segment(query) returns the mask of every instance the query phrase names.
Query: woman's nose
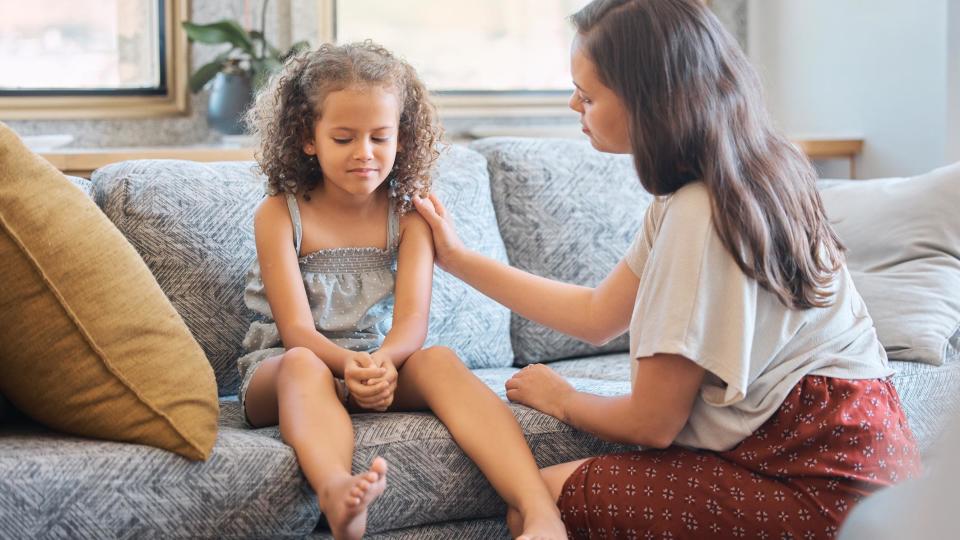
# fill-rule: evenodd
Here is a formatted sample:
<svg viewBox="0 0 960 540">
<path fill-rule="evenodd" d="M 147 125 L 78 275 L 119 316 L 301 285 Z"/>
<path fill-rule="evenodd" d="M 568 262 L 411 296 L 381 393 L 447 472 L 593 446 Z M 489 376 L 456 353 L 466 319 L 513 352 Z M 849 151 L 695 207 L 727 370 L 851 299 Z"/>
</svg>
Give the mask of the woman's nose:
<svg viewBox="0 0 960 540">
<path fill-rule="evenodd" d="M 568 101 L 568 107 L 577 112 L 582 112 L 582 107 L 576 91 L 573 91 Z"/>
</svg>

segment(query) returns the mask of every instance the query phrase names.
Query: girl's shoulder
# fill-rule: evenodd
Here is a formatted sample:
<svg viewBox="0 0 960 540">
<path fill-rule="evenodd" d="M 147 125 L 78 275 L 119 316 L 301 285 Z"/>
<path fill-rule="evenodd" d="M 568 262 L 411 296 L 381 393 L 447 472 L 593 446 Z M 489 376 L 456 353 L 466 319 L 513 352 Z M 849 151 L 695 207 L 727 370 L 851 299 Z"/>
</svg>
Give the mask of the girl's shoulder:
<svg viewBox="0 0 960 540">
<path fill-rule="evenodd" d="M 281 227 L 285 225 L 290 226 L 291 220 L 286 194 L 281 193 L 276 195 L 268 195 L 260 202 L 254 212 L 254 225 L 256 229 Z"/>
<path fill-rule="evenodd" d="M 411 210 L 399 216 L 399 223 L 401 239 L 402 239 L 405 233 L 409 231 L 415 234 L 424 234 L 428 236 L 432 234 L 429 226 L 423 217 L 415 210 Z"/>
</svg>

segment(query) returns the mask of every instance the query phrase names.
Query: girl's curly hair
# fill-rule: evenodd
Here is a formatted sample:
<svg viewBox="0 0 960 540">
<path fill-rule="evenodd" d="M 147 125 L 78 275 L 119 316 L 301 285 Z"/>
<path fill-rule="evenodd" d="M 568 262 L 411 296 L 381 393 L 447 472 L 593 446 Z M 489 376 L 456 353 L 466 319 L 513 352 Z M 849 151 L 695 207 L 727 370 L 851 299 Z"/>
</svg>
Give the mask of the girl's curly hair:
<svg viewBox="0 0 960 540">
<path fill-rule="evenodd" d="M 390 196 L 395 197 L 401 215 L 412 208 L 411 196 L 425 196 L 430 190 L 432 169 L 439 155 L 438 144 L 442 135 L 435 108 L 425 87 L 413 67 L 381 46 L 367 40 L 362 42 L 339 45 L 325 44 L 315 50 L 303 52 L 289 59 L 258 95 L 246 118 L 247 124 L 260 142 L 256 157 L 260 168 L 267 178 L 267 191 L 271 196 L 281 193 L 306 194 L 322 181 L 323 175 L 316 157 L 304 153 L 303 146 L 313 138 L 315 122 L 323 115 L 322 104 L 329 93 L 353 86 L 380 86 L 396 92 L 401 108 L 397 157 L 388 179 L 391 185 Z"/>
</svg>

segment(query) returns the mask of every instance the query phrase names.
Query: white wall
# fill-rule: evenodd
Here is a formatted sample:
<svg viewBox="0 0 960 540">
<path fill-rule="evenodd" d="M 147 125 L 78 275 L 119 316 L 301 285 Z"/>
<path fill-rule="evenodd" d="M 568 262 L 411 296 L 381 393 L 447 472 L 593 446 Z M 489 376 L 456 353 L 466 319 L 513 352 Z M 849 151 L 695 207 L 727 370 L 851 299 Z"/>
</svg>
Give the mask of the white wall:
<svg viewBox="0 0 960 540">
<path fill-rule="evenodd" d="M 867 143 L 857 163 L 858 178 L 914 175 L 960 159 L 960 73 L 958 44 L 960 29 L 960 0 L 749 0 L 748 47 L 751 58 L 761 73 L 767 92 L 768 107 L 778 124 L 789 135 L 861 135 Z M 843 161 L 819 164 L 823 176 L 846 176 L 846 165 Z"/>
<path fill-rule="evenodd" d="M 948 83 L 947 90 L 948 108 L 947 121 L 947 160 L 951 162 L 960 161 L 960 1 L 954 0 L 948 0 L 947 57 Z"/>
</svg>

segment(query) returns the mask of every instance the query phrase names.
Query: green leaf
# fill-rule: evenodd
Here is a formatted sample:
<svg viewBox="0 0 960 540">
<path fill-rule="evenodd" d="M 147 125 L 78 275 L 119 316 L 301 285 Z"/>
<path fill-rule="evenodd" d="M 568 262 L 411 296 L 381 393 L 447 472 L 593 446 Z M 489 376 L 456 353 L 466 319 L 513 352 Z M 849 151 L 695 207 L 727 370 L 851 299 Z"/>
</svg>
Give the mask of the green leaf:
<svg viewBox="0 0 960 540">
<path fill-rule="evenodd" d="M 250 32 L 251 39 L 255 41 L 260 41 L 264 46 L 264 51 L 260 58 L 266 58 L 270 57 L 275 58 L 280 58 L 280 51 L 268 42 L 261 31 L 254 30 Z"/>
<path fill-rule="evenodd" d="M 221 55 L 217 59 L 197 69 L 191 76 L 189 80 L 189 87 L 192 93 L 198 92 L 222 69 L 225 62 L 226 55 Z"/>
<path fill-rule="evenodd" d="M 303 40 L 293 44 L 287 52 L 280 57 L 281 62 L 286 60 L 286 59 L 295 55 L 305 50 L 310 48 L 310 44 L 308 40 Z"/>
<path fill-rule="evenodd" d="M 282 68 L 282 63 L 275 59 L 271 58 L 266 58 L 252 61 L 251 66 L 253 73 L 253 86 L 255 91 L 259 90 L 262 86 L 266 84 L 271 76 Z"/>
<path fill-rule="evenodd" d="M 249 33 L 241 27 L 235 21 L 227 20 L 223 20 L 213 23 L 200 25 L 184 21 L 183 26 L 189 38 L 193 41 L 211 44 L 228 43 L 252 56 L 254 53 L 253 44 Z"/>
</svg>

